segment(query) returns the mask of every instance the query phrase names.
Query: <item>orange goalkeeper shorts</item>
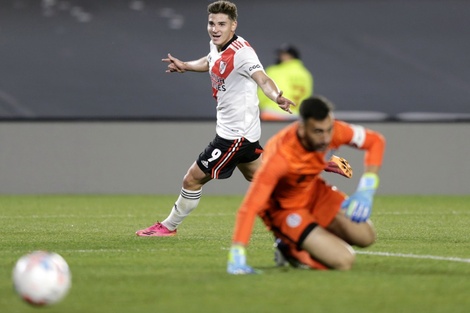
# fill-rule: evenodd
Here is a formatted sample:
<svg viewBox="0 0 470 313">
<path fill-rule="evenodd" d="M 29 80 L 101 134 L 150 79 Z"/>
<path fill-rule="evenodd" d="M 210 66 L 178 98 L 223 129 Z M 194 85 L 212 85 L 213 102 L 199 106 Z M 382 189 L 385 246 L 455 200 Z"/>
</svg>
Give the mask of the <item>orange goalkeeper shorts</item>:
<svg viewBox="0 0 470 313">
<path fill-rule="evenodd" d="M 313 228 L 318 225 L 325 228 L 331 223 L 340 210 L 341 204 L 345 198 L 345 194 L 339 191 L 334 187 L 327 184 L 320 179 L 315 182 L 315 195 L 306 195 L 312 198 L 309 207 L 294 209 L 284 209 L 274 205 L 270 208 L 261 216 L 265 224 L 274 234 L 276 238 L 280 238 L 285 242 L 295 246 L 299 249 L 303 241 Z"/>
</svg>

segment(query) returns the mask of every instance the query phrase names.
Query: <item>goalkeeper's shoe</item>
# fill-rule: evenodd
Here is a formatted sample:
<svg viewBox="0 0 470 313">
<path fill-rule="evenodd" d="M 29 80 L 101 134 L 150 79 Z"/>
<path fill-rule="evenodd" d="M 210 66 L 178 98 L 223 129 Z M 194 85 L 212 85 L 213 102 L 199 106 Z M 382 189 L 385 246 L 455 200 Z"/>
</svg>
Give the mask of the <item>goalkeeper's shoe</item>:
<svg viewBox="0 0 470 313">
<path fill-rule="evenodd" d="M 280 267 L 287 266 L 290 264 L 287 260 L 285 255 L 287 251 L 286 248 L 287 245 L 280 240 L 281 239 L 276 239 L 274 245 L 274 261 L 276 265 Z"/>
<path fill-rule="evenodd" d="M 339 174 L 348 178 L 352 178 L 353 172 L 352 168 L 346 159 L 333 155 L 328 162 L 325 171 Z"/>
<path fill-rule="evenodd" d="M 276 239 L 274 245 L 275 249 L 274 256 L 274 260 L 277 266 L 281 267 L 290 265 L 295 268 L 301 268 L 305 269 L 309 268 L 307 265 L 302 263 L 294 257 L 291 253 L 290 247 L 280 239 Z"/>
<path fill-rule="evenodd" d="M 274 259 L 277 266 L 287 266 L 289 263 L 292 267 L 300 269 L 309 269 L 324 270 L 328 268 L 319 262 L 313 259 L 307 251 L 303 250 L 297 250 L 291 247 L 280 239 L 276 239 L 274 246 L 275 248 L 275 254 Z"/>
<path fill-rule="evenodd" d="M 282 253 L 279 249 L 275 248 L 274 253 L 274 261 L 276 265 L 276 266 L 281 267 L 287 266 L 289 265 L 288 261 L 287 261 Z"/>
<path fill-rule="evenodd" d="M 139 230 L 136 233 L 137 236 L 152 236 L 159 237 L 172 236 L 176 235 L 177 231 L 176 229 L 174 230 L 170 230 L 160 222 L 157 222 L 157 223 L 145 229 Z"/>
</svg>

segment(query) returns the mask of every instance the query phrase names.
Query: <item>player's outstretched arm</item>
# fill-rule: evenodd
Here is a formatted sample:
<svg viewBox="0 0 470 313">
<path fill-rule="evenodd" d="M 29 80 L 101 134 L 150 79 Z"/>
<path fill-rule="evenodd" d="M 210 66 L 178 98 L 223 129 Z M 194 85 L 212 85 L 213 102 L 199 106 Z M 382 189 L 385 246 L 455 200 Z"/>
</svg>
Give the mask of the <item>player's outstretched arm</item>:
<svg viewBox="0 0 470 313">
<path fill-rule="evenodd" d="M 282 96 L 283 92 L 279 89 L 273 80 L 266 75 L 264 71 L 258 71 L 253 73 L 252 77 L 266 96 L 273 101 L 276 102 L 281 109 L 291 114 L 290 106 L 294 106 L 297 105 L 290 100 Z"/>
<path fill-rule="evenodd" d="M 167 58 L 163 58 L 162 61 L 168 63 L 166 72 L 169 73 L 177 72 L 179 73 L 183 73 L 187 71 L 202 72 L 207 72 L 209 69 L 209 65 L 207 59 L 207 57 L 203 57 L 197 60 L 184 62 L 174 57 L 169 53 Z"/>
</svg>

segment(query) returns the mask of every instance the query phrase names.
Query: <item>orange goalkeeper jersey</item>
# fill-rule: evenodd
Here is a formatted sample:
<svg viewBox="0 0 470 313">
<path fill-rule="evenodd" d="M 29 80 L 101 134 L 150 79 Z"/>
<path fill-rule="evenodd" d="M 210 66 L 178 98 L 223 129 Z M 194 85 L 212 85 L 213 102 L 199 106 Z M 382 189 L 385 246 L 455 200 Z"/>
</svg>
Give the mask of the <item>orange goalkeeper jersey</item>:
<svg viewBox="0 0 470 313">
<path fill-rule="evenodd" d="M 327 150 L 322 152 L 308 151 L 303 147 L 297 135 L 297 130 L 299 126 L 299 121 L 291 124 L 272 137 L 267 143 L 264 150 L 262 164 L 255 174 L 254 178 L 237 214 L 233 242 L 247 244 L 250 237 L 256 216 L 271 207 L 287 210 L 291 209 L 310 208 L 316 196 L 322 196 L 315 194 L 315 180 L 321 179 L 320 174 L 327 166 L 327 158 L 331 155 L 331 151 L 338 149 L 342 145 L 348 145 L 365 150 L 365 165 L 381 165 L 385 147 L 385 139 L 378 133 L 360 126 L 350 124 L 340 121 L 334 121 L 332 140 Z"/>
</svg>

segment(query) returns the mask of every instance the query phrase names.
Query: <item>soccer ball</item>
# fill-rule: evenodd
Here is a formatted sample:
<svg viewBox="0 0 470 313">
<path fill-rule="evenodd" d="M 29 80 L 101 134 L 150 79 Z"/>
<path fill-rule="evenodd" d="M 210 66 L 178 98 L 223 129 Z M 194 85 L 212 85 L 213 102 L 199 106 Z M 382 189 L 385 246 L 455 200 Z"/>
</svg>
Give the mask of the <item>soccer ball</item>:
<svg viewBox="0 0 470 313">
<path fill-rule="evenodd" d="M 43 251 L 35 251 L 21 257 L 17 262 L 13 270 L 13 279 L 14 287 L 19 296 L 25 301 L 30 304 L 38 306 L 48 305 L 56 303 L 63 299 L 71 287 L 71 273 L 68 265 L 64 259 L 56 253 Z"/>
</svg>

